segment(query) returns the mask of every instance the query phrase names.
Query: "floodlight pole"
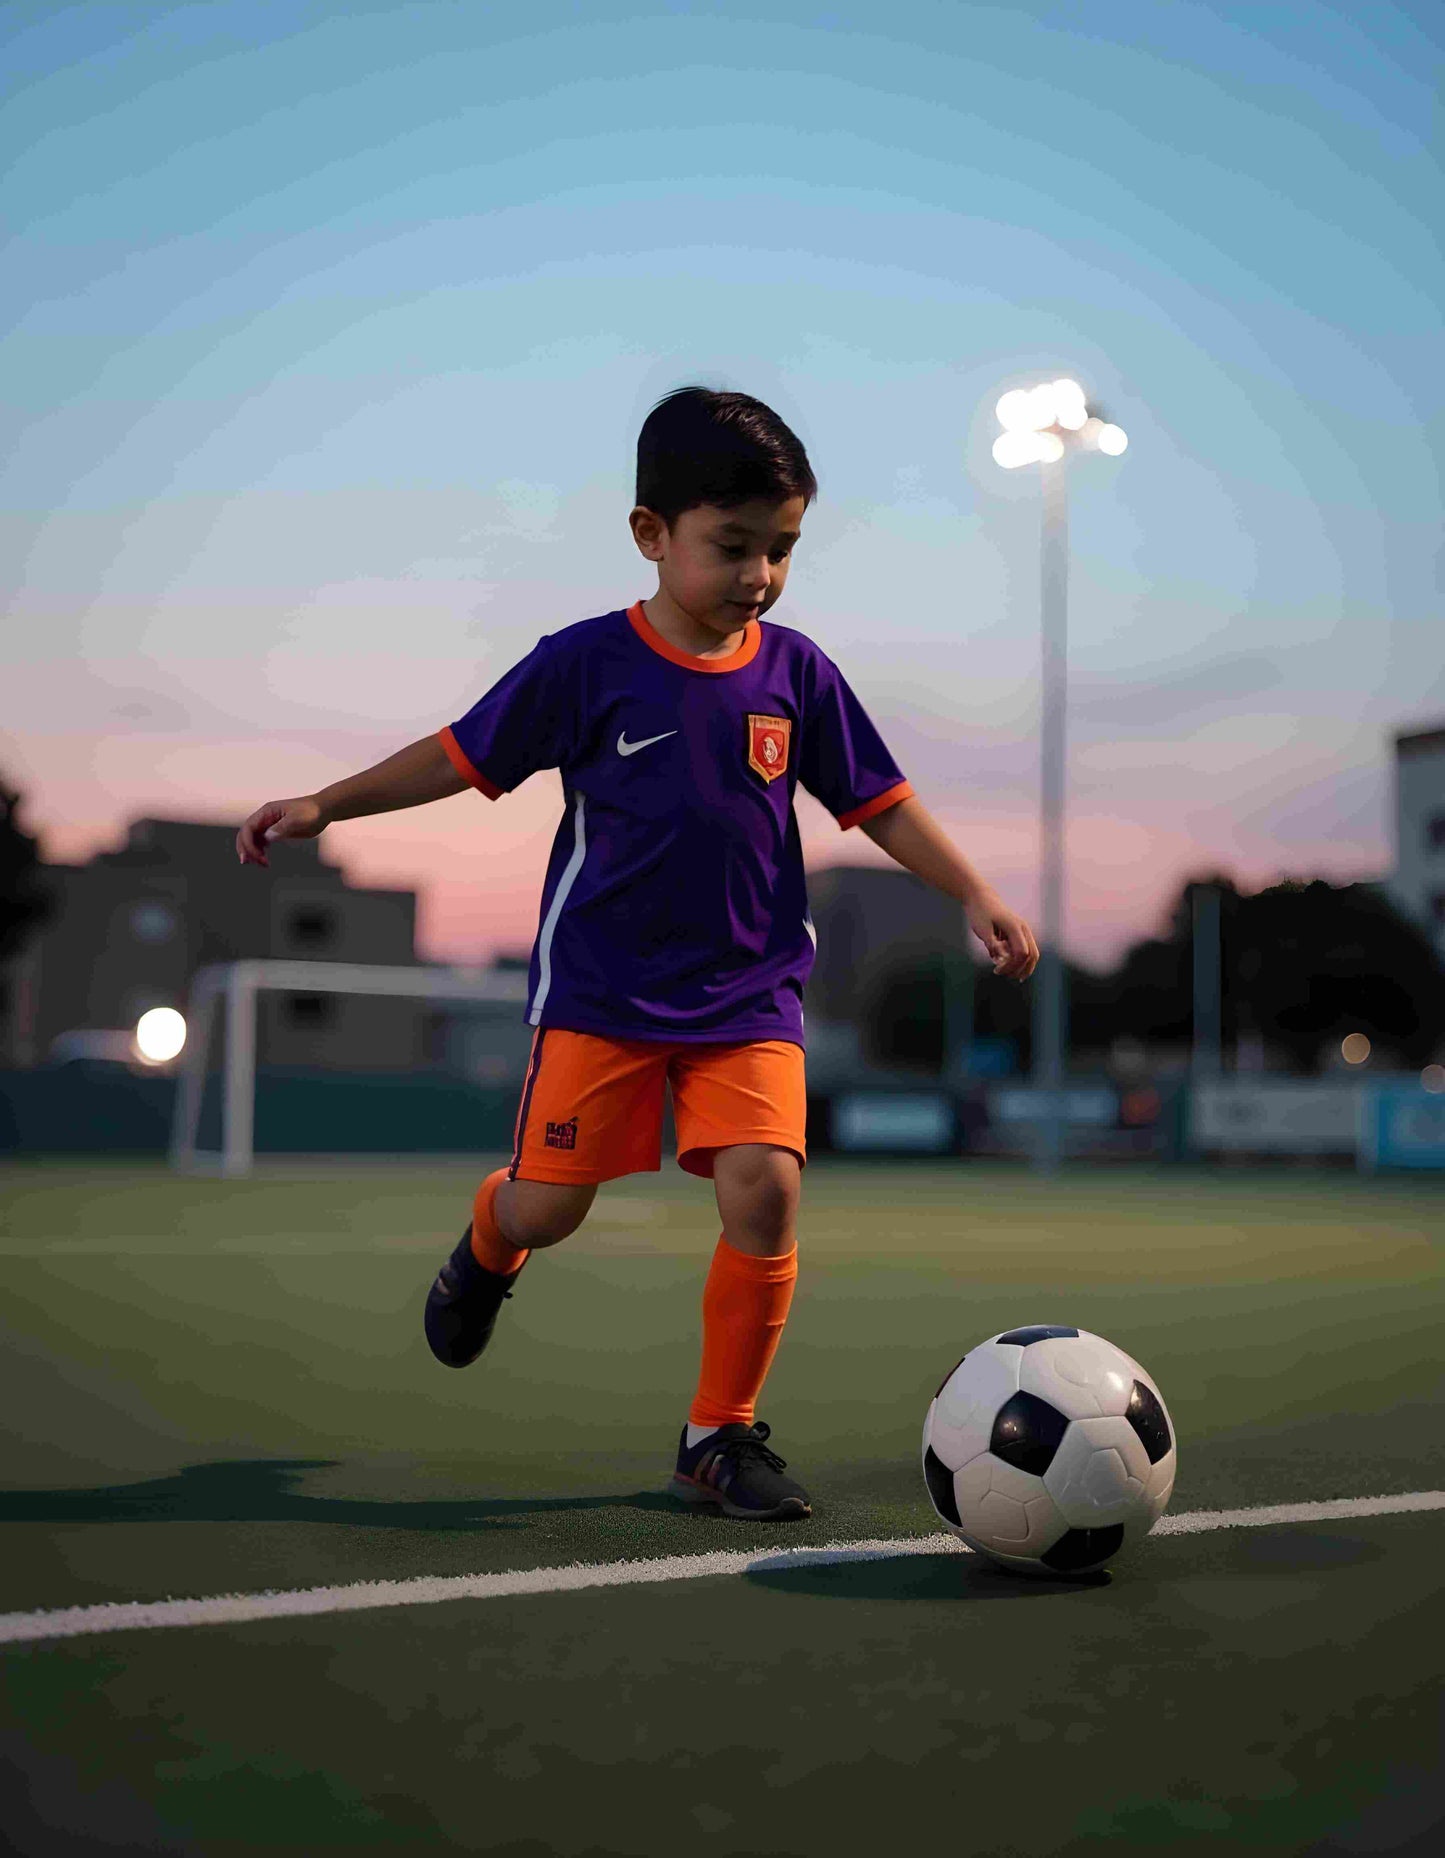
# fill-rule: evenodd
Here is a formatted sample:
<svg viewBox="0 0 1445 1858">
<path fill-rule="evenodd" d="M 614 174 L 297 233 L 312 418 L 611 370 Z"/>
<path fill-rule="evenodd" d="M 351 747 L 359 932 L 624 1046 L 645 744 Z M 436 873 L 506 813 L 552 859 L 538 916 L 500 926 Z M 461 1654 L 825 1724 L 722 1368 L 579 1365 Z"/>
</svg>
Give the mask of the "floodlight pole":
<svg viewBox="0 0 1445 1858">
<path fill-rule="evenodd" d="M 1191 1069 L 1194 1083 L 1218 1082 L 1222 1069 L 1222 1020 L 1221 893 L 1218 883 L 1197 882 L 1192 893 L 1192 962 L 1193 992 Z"/>
<path fill-rule="evenodd" d="M 1042 485 L 1041 590 L 1041 793 L 1040 797 L 1041 927 L 1038 981 L 1033 1003 L 1033 1083 L 1045 1095 L 1034 1159 L 1036 1170 L 1044 1174 L 1055 1174 L 1062 1164 L 1064 1145 L 1064 1033 L 1065 999 L 1062 933 L 1064 879 L 1064 798 L 1066 747 L 1068 539 L 1065 458 L 1040 464 Z"/>
</svg>

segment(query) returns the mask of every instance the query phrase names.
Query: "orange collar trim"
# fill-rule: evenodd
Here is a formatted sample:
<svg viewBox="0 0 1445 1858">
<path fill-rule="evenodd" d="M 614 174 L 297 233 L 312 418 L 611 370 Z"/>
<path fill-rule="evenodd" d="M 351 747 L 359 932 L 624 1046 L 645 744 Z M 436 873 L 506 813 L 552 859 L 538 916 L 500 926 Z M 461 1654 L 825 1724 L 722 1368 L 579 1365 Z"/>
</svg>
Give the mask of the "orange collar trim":
<svg viewBox="0 0 1445 1858">
<path fill-rule="evenodd" d="M 627 609 L 627 617 L 638 636 L 649 648 L 668 661 L 688 669 L 711 674 L 727 673 L 742 669 L 756 657 L 761 641 L 761 624 L 756 618 L 747 622 L 742 643 L 734 652 L 723 658 L 698 657 L 684 652 L 665 639 L 649 621 L 640 600 Z"/>
</svg>

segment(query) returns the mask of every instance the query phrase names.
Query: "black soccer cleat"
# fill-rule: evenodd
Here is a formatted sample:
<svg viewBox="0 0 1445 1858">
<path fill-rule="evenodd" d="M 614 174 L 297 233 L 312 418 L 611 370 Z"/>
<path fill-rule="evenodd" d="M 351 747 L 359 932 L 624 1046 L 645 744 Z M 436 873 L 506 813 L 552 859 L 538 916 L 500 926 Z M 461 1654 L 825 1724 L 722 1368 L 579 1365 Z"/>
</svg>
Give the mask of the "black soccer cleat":
<svg viewBox="0 0 1445 1858">
<path fill-rule="evenodd" d="M 671 1486 L 672 1493 L 690 1504 L 714 1504 L 727 1516 L 757 1520 L 798 1520 L 812 1515 L 808 1495 L 798 1483 L 781 1475 L 786 1462 L 766 1445 L 771 1429 L 760 1421 L 752 1426 L 736 1423 L 721 1426 L 689 1450 L 686 1426 L 681 1434 L 677 1464 Z"/>
<path fill-rule="evenodd" d="M 519 1271 L 506 1276 L 490 1271 L 476 1260 L 471 1245 L 470 1224 L 430 1289 L 425 1306 L 424 1325 L 427 1342 L 434 1356 L 445 1365 L 460 1368 L 470 1364 L 483 1352 L 491 1338 L 502 1300 L 509 1298 Z"/>
</svg>

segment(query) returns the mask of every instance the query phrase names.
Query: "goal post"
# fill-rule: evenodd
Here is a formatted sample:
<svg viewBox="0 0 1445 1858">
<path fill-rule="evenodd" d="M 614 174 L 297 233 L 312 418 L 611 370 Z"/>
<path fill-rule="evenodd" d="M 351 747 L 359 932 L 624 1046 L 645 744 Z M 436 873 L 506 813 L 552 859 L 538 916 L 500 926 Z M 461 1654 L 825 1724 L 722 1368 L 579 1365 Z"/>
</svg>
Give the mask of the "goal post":
<svg viewBox="0 0 1445 1858">
<path fill-rule="evenodd" d="M 254 1165 L 258 1001 L 263 992 L 365 996 L 444 1002 L 524 1006 L 528 991 L 528 974 L 519 970 L 482 970 L 435 966 L 386 966 L 290 960 L 254 959 L 202 967 L 194 975 L 188 999 L 187 1033 L 174 1104 L 169 1160 L 176 1171 L 238 1178 L 250 1174 Z M 225 1048 L 220 1074 L 221 1148 L 203 1150 L 199 1145 L 202 1106 L 220 1010 L 224 1010 Z"/>
</svg>

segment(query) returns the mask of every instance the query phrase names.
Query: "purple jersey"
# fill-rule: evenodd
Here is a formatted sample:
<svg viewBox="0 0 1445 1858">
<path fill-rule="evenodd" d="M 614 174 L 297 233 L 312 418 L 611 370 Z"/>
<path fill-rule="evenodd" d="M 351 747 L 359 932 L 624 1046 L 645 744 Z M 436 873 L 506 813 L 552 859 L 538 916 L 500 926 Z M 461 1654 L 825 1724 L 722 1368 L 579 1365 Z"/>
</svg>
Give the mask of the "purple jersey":
<svg viewBox="0 0 1445 1858">
<path fill-rule="evenodd" d="M 847 828 L 910 796 L 912 791 L 840 671 L 810 639 L 792 629 L 752 620 L 737 651 L 725 658 L 693 658 L 661 638 L 638 603 L 547 635 L 440 739 L 460 774 L 493 800 L 541 769 L 559 768 L 566 807 L 550 854 L 530 972 L 527 1023 L 625 1039 L 724 1042 L 776 1038 L 803 1044 L 802 992 L 816 952 L 792 796 L 799 779 Z"/>
</svg>

